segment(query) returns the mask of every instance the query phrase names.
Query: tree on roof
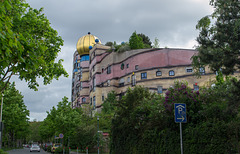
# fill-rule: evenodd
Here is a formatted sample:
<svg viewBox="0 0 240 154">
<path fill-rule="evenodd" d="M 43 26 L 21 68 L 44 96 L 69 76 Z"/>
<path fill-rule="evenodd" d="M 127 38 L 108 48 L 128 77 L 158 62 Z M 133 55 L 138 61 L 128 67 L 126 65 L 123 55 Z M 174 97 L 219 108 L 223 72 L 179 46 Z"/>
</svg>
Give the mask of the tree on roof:
<svg viewBox="0 0 240 154">
<path fill-rule="evenodd" d="M 131 49 L 143 49 L 144 47 L 143 41 L 142 38 L 137 35 L 136 30 L 135 33 L 134 31 L 129 39 L 129 44 Z"/>
<path fill-rule="evenodd" d="M 152 42 L 151 42 L 149 37 L 142 33 L 140 34 L 136 34 L 140 37 L 141 37 L 144 44 L 144 48 L 151 48 L 152 46 L 151 47 Z"/>
</svg>

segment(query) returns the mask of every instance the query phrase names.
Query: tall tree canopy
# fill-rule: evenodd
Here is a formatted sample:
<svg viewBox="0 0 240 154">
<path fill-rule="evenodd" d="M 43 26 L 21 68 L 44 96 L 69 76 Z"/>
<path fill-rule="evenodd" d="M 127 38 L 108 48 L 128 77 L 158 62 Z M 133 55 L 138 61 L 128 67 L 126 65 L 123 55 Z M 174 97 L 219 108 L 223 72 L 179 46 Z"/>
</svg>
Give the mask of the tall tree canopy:
<svg viewBox="0 0 240 154">
<path fill-rule="evenodd" d="M 4 91 L 4 106 L 2 115 L 2 119 L 4 124 L 3 139 L 4 145 L 13 146 L 14 146 L 17 141 L 17 139 L 26 139 L 27 133 L 28 135 L 29 117 L 29 111 L 25 105 L 23 101 L 23 97 L 19 91 L 15 89 L 15 85 L 14 83 L 10 85 L 9 84 L 7 90 Z"/>
<path fill-rule="evenodd" d="M 137 35 L 136 31 L 134 32 L 133 32 L 129 39 L 129 44 L 131 49 L 143 49 L 144 47 L 143 41 L 142 38 Z"/>
<path fill-rule="evenodd" d="M 223 73 L 227 75 L 233 72 L 240 67 L 240 61 L 239 57 L 240 53 L 240 14 L 239 12 L 240 8 L 240 4 L 239 0 L 210 0 L 210 4 L 215 8 L 214 13 L 210 15 L 202 18 L 198 23 L 196 27 L 200 32 L 199 37 L 198 35 L 197 41 L 199 44 L 198 48 L 199 54 L 194 56 L 193 57 L 193 63 L 196 67 L 209 65 L 213 71 L 219 71 L 221 68 Z"/>
<path fill-rule="evenodd" d="M 48 115 L 47 116 L 42 123 L 39 128 L 39 131 L 42 138 L 47 141 L 48 140 L 49 140 L 56 135 L 58 136 L 61 133 L 63 133 L 65 137 L 63 141 L 67 141 L 67 138 L 72 135 L 72 134 L 77 127 L 81 121 L 81 119 L 82 111 L 79 109 L 78 108 L 74 109 L 71 108 L 71 103 L 69 102 L 67 97 L 63 97 L 61 102 L 58 102 L 57 108 L 53 107 L 50 112 L 47 112 Z"/>
<path fill-rule="evenodd" d="M 57 31 L 52 28 L 49 21 L 46 17 L 42 12 L 42 8 L 39 10 L 33 9 L 23 0 L 5 0 L 1 2 L 0 9 L 0 77 L 1 89 L 1 93 L 5 89 L 8 82 L 13 75 L 18 75 L 21 80 L 25 80 L 30 88 L 37 90 L 38 84 L 36 80 L 37 77 L 43 77 L 44 81 L 43 80 L 44 84 L 49 84 L 53 78 L 58 79 L 62 75 L 67 76 L 67 72 L 65 70 L 62 65 L 62 58 L 56 62 L 55 61 L 59 52 L 60 52 L 60 48 L 63 44 L 62 38 L 58 35 Z"/>
<path fill-rule="evenodd" d="M 140 37 L 141 37 L 144 44 L 144 48 L 151 48 L 152 46 L 151 47 L 152 42 L 151 42 L 149 37 L 142 33 L 140 34 L 136 34 Z"/>
</svg>

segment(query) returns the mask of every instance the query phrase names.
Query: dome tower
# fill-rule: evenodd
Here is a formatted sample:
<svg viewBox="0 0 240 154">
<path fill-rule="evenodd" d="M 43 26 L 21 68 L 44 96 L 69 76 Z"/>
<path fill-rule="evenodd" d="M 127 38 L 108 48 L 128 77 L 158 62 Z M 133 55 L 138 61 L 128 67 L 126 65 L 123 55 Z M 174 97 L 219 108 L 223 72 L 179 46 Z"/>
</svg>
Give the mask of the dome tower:
<svg viewBox="0 0 240 154">
<path fill-rule="evenodd" d="M 96 43 L 101 44 L 101 42 L 97 37 L 93 35 L 89 32 L 88 33 L 88 34 L 84 36 L 83 36 L 80 38 L 79 39 L 77 43 L 77 50 L 80 56 L 82 55 L 89 54 L 89 50 L 92 49 L 92 48 Z"/>
</svg>

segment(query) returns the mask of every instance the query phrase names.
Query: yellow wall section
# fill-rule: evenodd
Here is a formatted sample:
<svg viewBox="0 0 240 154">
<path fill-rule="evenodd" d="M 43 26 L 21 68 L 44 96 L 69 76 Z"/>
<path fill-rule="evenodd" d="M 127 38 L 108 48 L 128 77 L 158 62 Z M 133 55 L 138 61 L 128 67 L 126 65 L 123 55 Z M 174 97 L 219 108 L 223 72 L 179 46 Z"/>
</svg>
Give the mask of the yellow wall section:
<svg viewBox="0 0 240 154">
<path fill-rule="evenodd" d="M 84 72 L 82 73 L 82 77 L 81 81 L 88 81 L 89 79 L 89 72 Z"/>
</svg>

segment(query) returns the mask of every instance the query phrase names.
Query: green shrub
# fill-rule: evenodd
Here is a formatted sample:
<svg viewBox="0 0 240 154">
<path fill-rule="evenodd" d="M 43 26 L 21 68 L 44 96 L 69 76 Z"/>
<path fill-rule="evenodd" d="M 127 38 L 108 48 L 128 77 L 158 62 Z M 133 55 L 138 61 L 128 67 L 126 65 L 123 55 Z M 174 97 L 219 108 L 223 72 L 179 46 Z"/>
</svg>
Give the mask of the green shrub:
<svg viewBox="0 0 240 154">
<path fill-rule="evenodd" d="M 0 150 L 0 154 L 7 154 L 7 152 L 4 152 L 1 148 Z"/>
<path fill-rule="evenodd" d="M 47 152 L 51 152 L 51 147 L 53 146 L 48 146 L 47 148 Z"/>
<path fill-rule="evenodd" d="M 122 45 L 122 47 L 121 45 L 117 51 L 118 52 L 120 53 L 123 52 L 131 50 L 131 49 L 129 45 Z"/>
<path fill-rule="evenodd" d="M 63 147 L 59 147 L 55 149 L 55 153 L 58 154 L 62 154 L 63 152 Z M 65 154 L 69 154 L 69 148 L 67 148 L 65 147 L 64 149 L 65 153 L 64 151 Z"/>
</svg>

